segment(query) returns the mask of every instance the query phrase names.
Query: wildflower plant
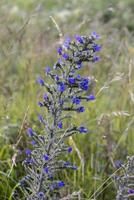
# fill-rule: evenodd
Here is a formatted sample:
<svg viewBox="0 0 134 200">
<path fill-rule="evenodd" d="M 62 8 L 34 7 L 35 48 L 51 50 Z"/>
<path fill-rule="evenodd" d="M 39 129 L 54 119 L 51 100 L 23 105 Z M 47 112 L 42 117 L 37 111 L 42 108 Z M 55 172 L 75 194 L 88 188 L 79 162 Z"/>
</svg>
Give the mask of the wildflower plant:
<svg viewBox="0 0 134 200">
<path fill-rule="evenodd" d="M 92 101 L 96 98 L 91 92 L 92 82 L 91 78 L 87 77 L 80 76 L 80 70 L 84 67 L 85 63 L 91 62 L 93 63 L 99 61 L 100 57 L 95 54 L 102 49 L 101 48 L 100 44 L 96 44 L 96 40 L 100 39 L 99 35 L 94 32 L 89 37 L 76 35 L 74 39 L 66 38 L 65 42 L 57 50 L 59 58 L 53 67 L 46 67 L 45 70 L 46 77 L 48 78 L 48 82 L 44 81 L 44 77 L 38 77 L 37 82 L 40 86 L 44 88 L 44 93 L 41 101 L 38 102 L 38 106 L 42 109 L 46 109 L 45 116 L 39 114 L 38 118 L 43 128 L 36 133 L 32 128 L 28 128 L 27 133 L 33 147 L 32 150 L 28 149 L 27 148 L 25 152 L 27 156 L 23 163 L 27 175 L 20 181 L 20 185 L 25 195 L 24 199 L 31 200 L 46 200 L 50 199 L 55 200 L 61 198 L 61 194 L 60 189 L 66 185 L 63 180 L 59 179 L 58 173 L 65 169 L 72 170 L 77 170 L 77 166 L 67 160 L 63 160 L 63 156 L 72 152 L 72 147 L 68 146 L 66 140 L 70 135 L 77 134 L 88 133 L 88 129 L 82 125 L 78 126 L 70 124 L 67 128 L 65 123 L 67 119 L 71 120 L 72 115 L 73 111 L 79 114 L 84 112 L 85 108 L 82 104 L 83 101 Z"/>
<path fill-rule="evenodd" d="M 116 200 L 123 200 L 134 199 L 134 156 L 130 156 L 132 157 L 128 157 L 128 161 L 126 166 L 121 165 L 120 167 L 123 169 L 124 173 L 121 175 L 116 179 L 117 181 L 117 193 Z"/>
</svg>

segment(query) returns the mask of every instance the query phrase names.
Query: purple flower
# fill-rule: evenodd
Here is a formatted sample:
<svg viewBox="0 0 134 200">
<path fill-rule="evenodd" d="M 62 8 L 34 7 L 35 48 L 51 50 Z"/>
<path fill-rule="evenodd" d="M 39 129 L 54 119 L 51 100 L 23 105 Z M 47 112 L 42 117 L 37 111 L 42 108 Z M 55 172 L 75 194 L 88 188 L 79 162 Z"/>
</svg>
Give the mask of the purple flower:
<svg viewBox="0 0 134 200">
<path fill-rule="evenodd" d="M 59 83 L 58 84 L 58 89 L 60 92 L 64 92 L 66 88 L 66 87 L 65 83 L 61 82 Z"/>
<path fill-rule="evenodd" d="M 32 140 L 31 143 L 33 146 L 36 145 L 36 141 L 34 140 Z"/>
<path fill-rule="evenodd" d="M 33 132 L 32 128 L 28 128 L 27 131 L 28 136 L 30 137 L 34 136 L 34 132 Z"/>
<path fill-rule="evenodd" d="M 81 80 L 81 75 L 78 74 L 76 77 L 77 80 Z"/>
<path fill-rule="evenodd" d="M 41 107 L 45 106 L 44 105 L 42 102 L 38 102 L 38 106 Z"/>
<path fill-rule="evenodd" d="M 77 69 L 81 69 L 82 67 L 82 62 L 81 64 L 77 64 Z"/>
<path fill-rule="evenodd" d="M 43 157 L 44 160 L 47 161 L 49 160 L 49 156 L 46 154 L 44 154 Z"/>
<path fill-rule="evenodd" d="M 100 61 L 100 57 L 98 56 L 94 56 L 93 58 L 93 62 L 97 62 Z"/>
<path fill-rule="evenodd" d="M 79 127 L 78 131 L 81 133 L 87 133 L 88 130 L 84 127 L 82 126 L 80 127 Z"/>
<path fill-rule="evenodd" d="M 58 184 L 59 189 L 60 188 L 66 185 L 65 184 L 63 181 L 59 181 Z"/>
<path fill-rule="evenodd" d="M 74 170 L 77 170 L 79 168 L 76 166 L 72 166 L 73 171 Z"/>
<path fill-rule="evenodd" d="M 67 167 L 71 165 L 71 163 L 67 161 L 67 162 L 64 163 L 64 167 Z"/>
<path fill-rule="evenodd" d="M 86 109 L 82 106 L 77 108 L 77 112 L 84 112 L 85 110 Z"/>
<path fill-rule="evenodd" d="M 38 115 L 38 119 L 42 124 L 44 121 L 44 120 L 42 115 Z"/>
<path fill-rule="evenodd" d="M 49 94 L 45 93 L 44 92 L 43 99 L 47 101 L 48 99 L 48 95 Z"/>
<path fill-rule="evenodd" d="M 64 42 L 63 47 L 67 49 L 69 49 L 71 40 L 70 36 L 69 38 L 68 36 Z"/>
<path fill-rule="evenodd" d="M 86 78 L 82 80 L 79 85 L 81 89 L 86 90 L 88 90 L 89 86 L 89 79 L 86 79 Z"/>
<path fill-rule="evenodd" d="M 57 64 L 61 65 L 60 64 L 62 63 L 62 59 L 60 57 L 57 61 Z"/>
<path fill-rule="evenodd" d="M 39 192 L 38 195 L 38 197 L 44 197 L 44 193 L 43 192 Z"/>
<path fill-rule="evenodd" d="M 75 78 L 71 77 L 72 78 L 68 78 L 68 82 L 71 84 L 75 84 Z"/>
<path fill-rule="evenodd" d="M 40 77 L 37 78 L 37 83 L 41 85 L 42 86 L 44 86 L 44 80 Z"/>
<path fill-rule="evenodd" d="M 130 194 L 134 194 L 134 189 L 129 189 L 128 192 Z"/>
<path fill-rule="evenodd" d="M 115 164 L 115 166 L 117 169 L 121 167 L 122 167 L 123 163 L 121 160 L 116 160 L 114 164 Z"/>
<path fill-rule="evenodd" d="M 62 47 L 58 47 L 57 50 L 58 54 L 61 55 L 62 55 Z"/>
<path fill-rule="evenodd" d="M 72 103 L 77 105 L 80 104 L 81 101 L 82 100 L 77 97 L 73 97 L 72 102 Z"/>
<path fill-rule="evenodd" d="M 58 121 L 58 128 L 61 129 L 62 129 L 63 124 L 62 124 L 61 120 L 59 123 Z"/>
<path fill-rule="evenodd" d="M 68 147 L 68 153 L 71 153 L 72 151 L 72 147 Z"/>
<path fill-rule="evenodd" d="M 30 164 L 34 163 L 34 162 L 33 158 L 31 158 L 29 157 L 25 159 L 24 162 L 26 164 Z"/>
<path fill-rule="evenodd" d="M 25 152 L 25 154 L 29 156 L 30 154 L 31 156 L 31 150 L 30 149 L 26 149 Z"/>
<path fill-rule="evenodd" d="M 97 52 L 99 52 L 101 49 L 101 45 L 95 44 L 92 46 L 94 51 Z"/>
<path fill-rule="evenodd" d="M 95 96 L 91 94 L 92 95 L 87 96 L 87 101 L 91 101 L 95 100 Z"/>
<path fill-rule="evenodd" d="M 56 80 L 54 81 L 59 81 L 59 76 L 57 75 L 55 75 L 54 79 Z"/>
<path fill-rule="evenodd" d="M 94 39 L 100 39 L 100 34 L 99 36 L 96 32 L 92 32 L 91 35 Z"/>
<path fill-rule="evenodd" d="M 77 42 L 82 43 L 83 43 L 83 37 L 82 37 L 78 35 L 76 35 L 75 38 Z"/>
<path fill-rule="evenodd" d="M 44 173 L 48 174 L 49 170 L 48 171 L 48 167 L 44 167 L 43 170 Z"/>
<path fill-rule="evenodd" d="M 49 180 L 53 180 L 53 176 L 51 175 L 48 176 Z"/>
<path fill-rule="evenodd" d="M 69 59 L 69 55 L 66 53 L 65 53 L 62 55 L 65 60 L 68 60 Z"/>
<path fill-rule="evenodd" d="M 50 74 L 48 73 L 52 70 L 51 69 L 48 65 L 45 69 L 46 74 Z"/>
<path fill-rule="evenodd" d="M 82 65 L 82 61 L 80 60 L 76 62 L 77 68 L 77 69 L 81 69 Z"/>
</svg>

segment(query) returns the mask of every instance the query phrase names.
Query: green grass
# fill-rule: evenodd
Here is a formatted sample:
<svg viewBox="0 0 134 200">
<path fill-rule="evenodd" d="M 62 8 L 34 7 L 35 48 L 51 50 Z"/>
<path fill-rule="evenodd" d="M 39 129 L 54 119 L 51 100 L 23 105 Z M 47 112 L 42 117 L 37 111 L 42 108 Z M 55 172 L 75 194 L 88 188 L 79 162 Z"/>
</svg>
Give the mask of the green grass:
<svg viewBox="0 0 134 200">
<path fill-rule="evenodd" d="M 133 133 L 134 121 L 134 64 L 133 56 L 134 52 L 134 26 L 133 22 L 134 14 L 134 4 L 133 0 L 110 0 L 86 0 L 50 1 L 41 0 L 40 3 L 35 0 L 25 1 L 27 0 L 5 0 L 0 2 L 0 23 L 1 25 L 0 34 L 0 103 L 1 107 L 0 114 L 0 199 L 9 199 L 13 189 L 24 173 L 21 163 L 24 158 L 23 151 L 29 144 L 26 138 L 26 129 L 29 125 L 38 130 L 38 125 L 36 121 L 38 111 L 37 102 L 41 92 L 35 83 L 36 77 L 43 72 L 44 66 L 53 64 L 56 59 L 56 48 L 60 43 L 59 33 L 50 16 L 54 18 L 60 29 L 64 38 L 67 35 L 72 36 L 76 34 L 89 35 L 93 30 L 100 34 L 102 38 L 100 42 L 103 46 L 101 54 L 101 62 L 94 65 L 90 64 L 82 73 L 86 75 L 93 76 L 96 80 L 95 94 L 97 95 L 96 101 L 89 104 L 86 113 L 82 114 L 80 118 L 74 114 L 74 122 L 83 123 L 90 129 L 90 134 L 72 137 L 68 142 L 74 146 L 74 151 L 71 158 L 79 167 L 78 171 L 74 173 L 66 172 L 63 176 L 65 180 L 69 183 L 68 192 L 81 191 L 81 195 L 87 199 L 99 188 L 110 175 L 116 171 L 111 161 L 119 160 L 126 161 L 126 156 L 134 154 L 134 137 Z M 115 199 L 116 189 L 112 178 L 101 187 L 99 196 L 92 196 L 96 199 L 103 200 Z M 15 161 L 16 165 L 12 167 L 12 157 L 17 153 Z M 19 150 L 22 150 L 22 155 L 19 154 Z M 20 138 L 20 141 L 16 147 L 16 144 Z M 112 181 L 109 186 L 109 181 Z"/>
</svg>

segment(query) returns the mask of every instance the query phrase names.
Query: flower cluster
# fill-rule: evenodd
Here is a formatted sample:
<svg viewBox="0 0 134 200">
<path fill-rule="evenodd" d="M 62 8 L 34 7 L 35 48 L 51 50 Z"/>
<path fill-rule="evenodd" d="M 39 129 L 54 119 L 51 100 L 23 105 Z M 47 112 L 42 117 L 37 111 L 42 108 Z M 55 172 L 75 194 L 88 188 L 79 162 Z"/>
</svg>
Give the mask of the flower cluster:
<svg viewBox="0 0 134 200">
<path fill-rule="evenodd" d="M 72 152 L 73 148 L 69 146 L 65 143 L 65 139 L 70 136 L 76 133 L 88 133 L 88 129 L 82 125 L 78 126 L 70 124 L 70 126 L 66 128 L 66 120 L 71 117 L 69 114 L 71 112 L 81 113 L 85 111 L 85 108 L 82 104 L 83 101 L 91 101 L 95 100 L 95 96 L 92 92 L 92 80 L 88 77 L 83 77 L 80 75 L 80 71 L 84 66 L 86 62 L 96 62 L 100 60 L 99 56 L 95 53 L 101 50 L 101 46 L 95 43 L 96 40 L 99 39 L 99 35 L 94 32 L 89 37 L 76 35 L 74 39 L 66 38 L 65 42 L 57 50 L 58 55 L 59 53 L 59 58 L 52 68 L 48 66 L 45 69 L 45 74 L 49 79 L 49 83 L 45 81 L 43 77 L 38 77 L 37 83 L 44 88 L 45 92 L 42 96 L 42 100 L 38 102 L 38 106 L 45 109 L 46 116 L 40 115 L 39 114 L 38 118 L 43 127 L 44 134 L 40 134 L 35 132 L 32 128 L 28 128 L 27 133 L 30 139 L 30 141 L 33 147 L 32 150 L 28 149 L 27 148 L 25 152 L 27 156 L 23 163 L 27 175 L 19 182 L 24 191 L 27 200 L 44 200 L 51 199 L 53 200 L 62 198 L 59 189 L 65 186 L 63 180 L 58 179 L 58 172 L 65 169 L 72 170 L 77 170 L 77 166 L 67 160 L 61 160 L 63 154 Z"/>
<path fill-rule="evenodd" d="M 121 165 L 119 166 L 123 168 L 124 174 L 118 177 L 117 180 L 118 189 L 117 193 L 116 200 L 123 200 L 134 199 L 134 156 L 130 156 L 132 157 L 128 157 L 127 167 L 126 165 L 126 167 L 121 164 Z"/>
</svg>

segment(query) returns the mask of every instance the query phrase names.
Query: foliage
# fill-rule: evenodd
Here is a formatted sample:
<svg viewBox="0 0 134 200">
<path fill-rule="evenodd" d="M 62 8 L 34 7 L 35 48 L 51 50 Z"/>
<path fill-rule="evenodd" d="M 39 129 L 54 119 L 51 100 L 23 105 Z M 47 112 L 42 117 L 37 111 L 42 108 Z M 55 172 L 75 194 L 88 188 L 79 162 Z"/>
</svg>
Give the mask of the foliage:
<svg viewBox="0 0 134 200">
<path fill-rule="evenodd" d="M 134 154 L 134 141 L 133 130 L 134 118 L 133 114 L 134 94 L 134 72 L 133 67 L 134 63 L 133 56 L 134 51 L 133 44 L 133 36 L 134 32 L 133 25 L 133 16 L 134 4 L 133 0 L 113 0 L 109 1 L 105 0 L 55 1 L 46 1 L 6 0 L 0 2 L 0 21 L 1 25 L 0 36 L 0 42 L 1 46 L 0 53 L 0 102 L 1 106 L 0 115 L 0 144 L 1 148 L 0 153 L 0 199 L 9 199 L 18 181 L 24 174 L 22 167 L 20 164 L 24 158 L 24 149 L 29 148 L 31 144 L 27 140 L 25 135 L 27 127 L 34 123 L 33 129 L 37 131 L 40 124 L 35 120 L 39 111 L 36 105 L 35 99 L 40 97 L 40 92 L 35 84 L 35 80 L 40 72 L 48 62 L 51 66 L 54 62 L 56 54 L 54 50 L 62 41 L 65 37 L 63 33 L 71 36 L 76 34 L 87 35 L 93 30 L 97 32 L 101 35 L 101 44 L 103 44 L 103 50 L 101 53 L 101 62 L 96 66 L 88 65 L 80 74 L 92 77 L 96 82 L 95 92 L 96 100 L 88 105 L 86 112 L 79 117 L 75 114 L 72 123 L 81 124 L 84 120 L 84 126 L 90 129 L 90 134 L 82 136 L 77 135 L 69 139 L 68 143 L 73 146 L 74 151 L 71 155 L 71 161 L 80 167 L 75 173 L 63 173 L 62 178 L 71 182 L 67 192 L 71 193 L 75 191 L 79 191 L 81 196 L 90 199 L 91 195 L 97 199 L 114 199 L 116 195 L 116 189 L 111 178 L 104 184 L 105 180 L 113 174 L 116 169 L 115 163 L 117 159 L 125 162 L 127 156 Z M 58 29 L 51 17 L 51 15 L 58 25 Z M 93 194 L 101 186 L 102 186 L 94 196 Z M 69 122 L 65 125 L 68 126 Z"/>
</svg>

